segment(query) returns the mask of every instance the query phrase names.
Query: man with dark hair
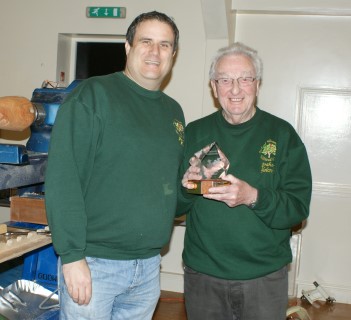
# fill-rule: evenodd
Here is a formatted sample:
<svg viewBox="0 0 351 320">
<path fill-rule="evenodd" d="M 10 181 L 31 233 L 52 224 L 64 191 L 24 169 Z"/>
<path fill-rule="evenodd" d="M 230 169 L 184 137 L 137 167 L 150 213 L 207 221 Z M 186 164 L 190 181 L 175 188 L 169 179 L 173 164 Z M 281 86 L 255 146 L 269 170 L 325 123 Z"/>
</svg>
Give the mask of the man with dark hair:
<svg viewBox="0 0 351 320">
<path fill-rule="evenodd" d="M 154 11 L 150 12 L 141 14 L 137 17 L 134 20 L 130 25 L 127 31 L 126 38 L 126 39 L 129 44 L 133 44 L 136 31 L 137 28 L 141 22 L 146 21 L 151 19 L 154 20 L 158 20 L 159 22 L 163 22 L 167 24 L 172 28 L 174 36 L 173 51 L 175 54 L 178 48 L 179 35 L 179 31 L 174 21 L 169 17 L 162 13 L 156 12 L 157 11 Z"/>
<path fill-rule="evenodd" d="M 179 104 L 159 89 L 163 80 L 171 70 L 178 43 L 179 32 L 173 20 L 164 14 L 155 11 L 140 15 L 132 23 L 127 33 L 126 49 L 127 61 L 124 71 L 85 80 L 75 89 L 61 106 L 57 115 L 51 139 L 45 185 L 47 215 L 55 249 L 59 256 L 60 319 L 109 319 L 144 320 L 151 319 L 160 294 L 160 250 L 169 240 L 176 208 L 177 194 L 177 176 L 183 150 L 184 115 Z"/>
</svg>

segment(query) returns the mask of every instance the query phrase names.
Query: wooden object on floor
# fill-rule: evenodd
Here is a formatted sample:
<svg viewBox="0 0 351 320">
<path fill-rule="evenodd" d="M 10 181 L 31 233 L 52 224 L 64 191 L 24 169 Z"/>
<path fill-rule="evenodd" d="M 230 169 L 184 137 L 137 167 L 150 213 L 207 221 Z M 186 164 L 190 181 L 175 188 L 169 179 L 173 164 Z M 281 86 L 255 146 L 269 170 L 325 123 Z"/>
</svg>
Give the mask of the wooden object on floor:
<svg viewBox="0 0 351 320">
<path fill-rule="evenodd" d="M 312 320 L 351 320 L 351 304 L 347 304 L 339 303 L 329 304 L 323 301 L 317 301 L 312 305 L 305 301 L 301 301 L 300 299 L 292 299 L 288 302 L 290 306 L 298 305 L 306 309 L 311 319 Z M 184 302 L 184 295 L 181 293 L 165 291 L 161 291 L 161 296 L 153 317 L 153 320 L 187 320 Z"/>
<path fill-rule="evenodd" d="M 289 305 L 297 305 L 303 307 L 308 313 L 309 317 L 313 320 L 351 320 L 351 304 L 336 303 L 330 304 L 324 301 L 315 301 L 312 306 L 309 302 L 302 300 L 298 299 L 294 299 L 289 301 Z"/>
<path fill-rule="evenodd" d="M 10 197 L 10 218 L 12 221 L 16 221 L 32 223 L 39 224 L 48 225 L 47 220 L 44 199 L 38 198 L 21 197 L 17 196 Z"/>
<path fill-rule="evenodd" d="M 183 293 L 172 292 L 166 291 L 162 291 L 160 299 L 155 311 L 154 315 L 152 319 L 155 320 L 187 320 L 185 309 L 184 302 L 184 297 Z"/>
</svg>

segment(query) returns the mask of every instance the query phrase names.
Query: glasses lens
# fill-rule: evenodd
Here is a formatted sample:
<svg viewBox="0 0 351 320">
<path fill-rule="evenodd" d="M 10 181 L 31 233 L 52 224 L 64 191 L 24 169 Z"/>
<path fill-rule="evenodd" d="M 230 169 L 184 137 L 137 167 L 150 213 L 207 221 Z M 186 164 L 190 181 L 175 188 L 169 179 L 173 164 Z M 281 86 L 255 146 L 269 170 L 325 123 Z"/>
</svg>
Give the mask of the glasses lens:
<svg viewBox="0 0 351 320">
<path fill-rule="evenodd" d="M 250 86 L 254 82 L 255 78 L 251 77 L 240 77 L 236 79 L 232 78 L 222 78 L 215 80 L 218 84 L 219 86 L 224 87 L 231 87 L 234 83 L 236 80 L 240 87 Z"/>
<path fill-rule="evenodd" d="M 241 77 L 237 79 L 240 85 L 243 86 L 248 86 L 252 84 L 254 80 L 254 78 L 252 77 Z"/>
</svg>

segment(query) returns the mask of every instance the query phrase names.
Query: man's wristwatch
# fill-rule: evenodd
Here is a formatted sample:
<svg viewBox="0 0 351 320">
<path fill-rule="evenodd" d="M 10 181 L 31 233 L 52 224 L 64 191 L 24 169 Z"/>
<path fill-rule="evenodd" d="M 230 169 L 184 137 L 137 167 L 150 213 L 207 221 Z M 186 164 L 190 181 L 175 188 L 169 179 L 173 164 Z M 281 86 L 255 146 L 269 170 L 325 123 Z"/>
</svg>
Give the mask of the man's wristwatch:
<svg viewBox="0 0 351 320">
<path fill-rule="evenodd" d="M 257 203 L 257 200 L 253 200 L 247 207 L 250 209 L 254 209 Z"/>
<path fill-rule="evenodd" d="M 257 191 L 257 195 L 256 199 L 255 199 L 248 205 L 246 206 L 250 209 L 254 209 L 256 207 L 258 200 L 258 189 Z"/>
</svg>

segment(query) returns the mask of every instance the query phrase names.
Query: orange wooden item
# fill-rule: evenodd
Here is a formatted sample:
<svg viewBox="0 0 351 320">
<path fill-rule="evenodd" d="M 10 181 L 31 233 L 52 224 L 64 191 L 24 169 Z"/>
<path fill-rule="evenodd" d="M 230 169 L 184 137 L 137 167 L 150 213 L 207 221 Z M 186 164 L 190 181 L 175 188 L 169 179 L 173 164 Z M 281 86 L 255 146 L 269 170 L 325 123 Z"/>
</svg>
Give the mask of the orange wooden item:
<svg viewBox="0 0 351 320">
<path fill-rule="evenodd" d="M 22 131 L 27 128 L 32 124 L 35 119 L 35 109 L 33 105 L 27 98 L 16 96 L 8 96 L 4 97 L 0 97 L 0 129 L 15 131 Z"/>
<path fill-rule="evenodd" d="M 10 198 L 10 218 L 12 221 L 16 221 L 32 223 L 47 225 L 47 220 L 45 207 L 45 203 L 44 199 L 41 199 L 25 197 L 14 196 Z"/>
</svg>

